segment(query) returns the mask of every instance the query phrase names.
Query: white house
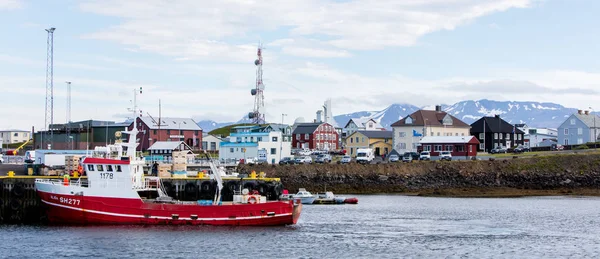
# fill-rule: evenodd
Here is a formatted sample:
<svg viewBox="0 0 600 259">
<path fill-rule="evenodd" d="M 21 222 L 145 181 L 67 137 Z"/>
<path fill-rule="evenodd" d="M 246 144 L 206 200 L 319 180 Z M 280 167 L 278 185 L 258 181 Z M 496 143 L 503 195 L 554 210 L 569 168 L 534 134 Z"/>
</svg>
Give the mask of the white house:
<svg viewBox="0 0 600 259">
<path fill-rule="evenodd" d="M 393 149 L 400 154 L 417 151 L 418 146 L 421 139 L 426 136 L 470 136 L 470 130 L 471 126 L 463 122 L 457 118 L 441 110 L 441 106 L 436 106 L 436 110 L 419 110 L 392 124 L 393 134 Z"/>
<path fill-rule="evenodd" d="M 219 152 L 219 160 L 233 160 L 237 161 L 241 159 L 255 158 L 259 158 L 259 154 L 264 154 L 266 162 L 271 163 L 278 163 L 282 158 L 291 156 L 291 142 L 288 140 L 282 140 L 282 131 L 260 132 L 238 132 L 236 133 L 231 133 L 227 140 L 220 143 Z"/>
<path fill-rule="evenodd" d="M 219 151 L 220 145 L 220 144 L 223 140 L 222 138 L 212 135 L 208 134 L 204 134 L 202 138 L 202 149 L 208 151 Z"/>
<path fill-rule="evenodd" d="M 19 130 L 4 130 L 0 131 L 0 142 L 5 143 L 3 144 L 16 143 L 21 143 L 27 141 L 31 138 L 31 134 L 29 131 Z"/>
<path fill-rule="evenodd" d="M 371 118 L 352 118 L 354 119 L 350 119 L 344 127 L 342 131 L 342 138 L 344 138 L 353 134 L 354 132 L 359 131 L 385 130 L 378 122 Z"/>
<path fill-rule="evenodd" d="M 185 142 L 181 141 L 158 141 L 148 148 L 150 155 L 161 155 L 167 157 L 171 157 L 173 152 L 178 151 L 187 151 L 192 154 L 191 147 L 188 146 Z"/>
</svg>

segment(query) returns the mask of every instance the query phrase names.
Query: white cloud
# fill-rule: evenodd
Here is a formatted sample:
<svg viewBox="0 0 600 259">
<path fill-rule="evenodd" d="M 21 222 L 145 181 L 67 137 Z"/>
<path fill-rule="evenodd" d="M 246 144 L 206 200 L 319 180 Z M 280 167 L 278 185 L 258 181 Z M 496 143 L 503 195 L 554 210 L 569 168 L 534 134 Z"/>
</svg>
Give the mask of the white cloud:
<svg viewBox="0 0 600 259">
<path fill-rule="evenodd" d="M 248 1 L 236 0 L 211 2 L 191 0 L 170 1 L 160 0 L 132 1 L 108 0 L 89 0 L 79 4 L 82 11 L 121 18 L 122 22 L 116 26 L 85 35 L 86 38 L 113 41 L 139 50 L 187 59 L 216 59 L 223 58 L 241 62 L 245 56 L 254 51 L 254 44 L 260 40 L 259 33 L 277 30 L 287 31 L 287 38 L 271 43 L 272 46 L 284 45 L 283 53 L 313 57 L 347 57 L 351 55 L 348 51 L 357 50 L 379 49 L 391 46 L 412 46 L 422 35 L 441 30 L 451 30 L 482 16 L 515 8 L 527 8 L 533 0 L 413 0 L 407 1 L 385 0 L 358 0 L 345 2 L 312 0 L 266 1 Z M 308 37 L 328 47 L 317 49 L 313 46 L 287 46 L 301 41 L 306 41 Z M 230 41 L 243 43 L 234 44 Z"/>
<path fill-rule="evenodd" d="M 24 5 L 23 1 L 21 0 L 0 0 L 0 10 L 8 10 L 19 9 L 23 7 Z"/>
</svg>

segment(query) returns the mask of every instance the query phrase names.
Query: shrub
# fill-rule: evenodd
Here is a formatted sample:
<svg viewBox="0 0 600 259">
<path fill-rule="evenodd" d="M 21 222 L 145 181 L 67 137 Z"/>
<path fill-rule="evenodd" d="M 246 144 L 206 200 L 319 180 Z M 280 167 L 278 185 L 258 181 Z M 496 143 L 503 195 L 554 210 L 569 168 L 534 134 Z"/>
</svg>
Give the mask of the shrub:
<svg viewBox="0 0 600 259">
<path fill-rule="evenodd" d="M 574 148 L 574 149 L 579 150 L 585 149 L 589 149 L 589 148 L 588 146 L 584 144 L 585 145 L 580 145 Z"/>
</svg>

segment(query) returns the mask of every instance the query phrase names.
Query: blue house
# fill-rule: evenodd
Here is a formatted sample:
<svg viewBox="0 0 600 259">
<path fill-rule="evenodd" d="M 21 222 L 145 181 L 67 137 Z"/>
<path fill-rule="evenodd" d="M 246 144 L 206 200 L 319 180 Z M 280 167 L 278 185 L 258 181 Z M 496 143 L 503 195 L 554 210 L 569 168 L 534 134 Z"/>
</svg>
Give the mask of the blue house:
<svg viewBox="0 0 600 259">
<path fill-rule="evenodd" d="M 563 145 L 572 145 L 583 144 L 589 142 L 594 142 L 598 140 L 598 134 L 600 134 L 600 118 L 596 115 L 591 114 L 587 111 L 578 110 L 578 112 L 568 117 L 558 128 L 558 144 Z"/>
</svg>

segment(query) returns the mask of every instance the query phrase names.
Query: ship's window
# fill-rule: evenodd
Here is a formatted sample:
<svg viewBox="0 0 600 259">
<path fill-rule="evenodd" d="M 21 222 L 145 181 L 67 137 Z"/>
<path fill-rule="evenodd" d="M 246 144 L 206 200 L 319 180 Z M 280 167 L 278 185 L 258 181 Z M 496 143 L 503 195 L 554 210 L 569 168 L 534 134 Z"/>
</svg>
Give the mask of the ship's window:
<svg viewBox="0 0 600 259">
<path fill-rule="evenodd" d="M 88 165 L 88 171 L 94 171 L 94 169 L 93 165 Z"/>
<path fill-rule="evenodd" d="M 112 165 L 107 165 L 107 167 L 106 171 L 108 172 L 112 172 L 113 170 Z"/>
<path fill-rule="evenodd" d="M 116 172 L 121 172 L 122 170 L 121 171 L 121 166 L 120 165 L 116 165 Z"/>
<path fill-rule="evenodd" d="M 103 171 L 103 166 L 101 165 L 97 165 L 97 171 Z"/>
</svg>

